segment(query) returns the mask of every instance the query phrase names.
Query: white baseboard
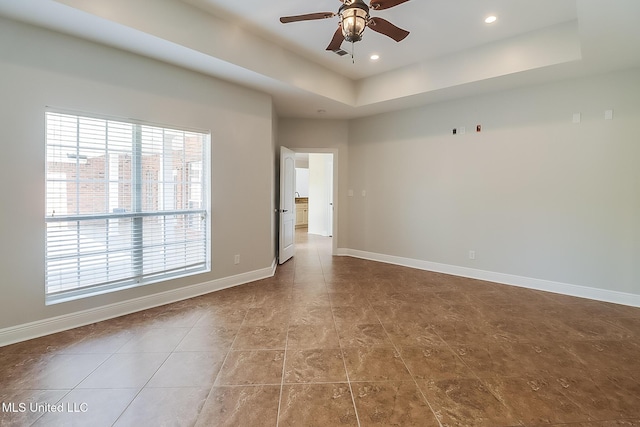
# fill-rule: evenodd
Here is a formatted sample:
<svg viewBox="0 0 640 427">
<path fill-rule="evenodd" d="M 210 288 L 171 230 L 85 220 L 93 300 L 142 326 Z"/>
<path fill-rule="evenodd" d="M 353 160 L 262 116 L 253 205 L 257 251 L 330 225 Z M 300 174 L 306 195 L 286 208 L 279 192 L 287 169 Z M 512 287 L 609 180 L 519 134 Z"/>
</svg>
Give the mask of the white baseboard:
<svg viewBox="0 0 640 427">
<path fill-rule="evenodd" d="M 550 292 L 601 301 L 631 306 L 640 307 L 640 295 L 584 286 L 508 274 L 420 260 L 375 253 L 345 248 L 337 248 L 336 255 L 345 256 L 381 262 L 458 276 L 465 277 L 532 289 Z"/>
<path fill-rule="evenodd" d="M 168 291 L 81 311 L 6 328 L 0 330 L 0 347 L 14 343 L 78 327 L 163 305 L 191 298 L 220 290 L 271 277 L 275 274 L 277 263 L 274 258 L 271 266 L 261 269 L 232 276 L 209 281 Z"/>
</svg>

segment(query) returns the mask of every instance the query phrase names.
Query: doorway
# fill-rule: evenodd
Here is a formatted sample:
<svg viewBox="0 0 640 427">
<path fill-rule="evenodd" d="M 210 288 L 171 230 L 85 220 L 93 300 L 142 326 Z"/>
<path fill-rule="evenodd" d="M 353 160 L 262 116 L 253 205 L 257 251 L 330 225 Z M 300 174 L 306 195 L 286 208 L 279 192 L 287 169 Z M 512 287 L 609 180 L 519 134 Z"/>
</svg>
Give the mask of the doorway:
<svg viewBox="0 0 640 427">
<path fill-rule="evenodd" d="M 338 222 L 337 195 L 338 170 L 337 165 L 338 149 L 320 149 L 292 148 L 295 154 L 296 164 L 296 208 L 307 206 L 306 218 L 302 212 L 296 219 L 296 233 L 305 232 L 309 234 L 330 237 L 332 241 L 332 253 L 337 254 L 337 226 Z M 306 224 L 300 224 L 306 219 Z"/>
</svg>

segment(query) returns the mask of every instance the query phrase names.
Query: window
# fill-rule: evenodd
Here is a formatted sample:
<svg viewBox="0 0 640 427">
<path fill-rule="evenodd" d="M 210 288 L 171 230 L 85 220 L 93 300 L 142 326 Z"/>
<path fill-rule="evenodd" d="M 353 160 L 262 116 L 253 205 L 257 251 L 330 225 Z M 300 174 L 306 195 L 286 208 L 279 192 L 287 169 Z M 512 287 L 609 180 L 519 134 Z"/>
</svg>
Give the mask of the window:
<svg viewBox="0 0 640 427">
<path fill-rule="evenodd" d="M 209 134 L 166 128 L 138 123 L 55 112 L 46 112 L 46 294 L 48 303 L 62 301 L 117 289 L 145 284 L 175 277 L 209 271 L 208 171 Z"/>
</svg>

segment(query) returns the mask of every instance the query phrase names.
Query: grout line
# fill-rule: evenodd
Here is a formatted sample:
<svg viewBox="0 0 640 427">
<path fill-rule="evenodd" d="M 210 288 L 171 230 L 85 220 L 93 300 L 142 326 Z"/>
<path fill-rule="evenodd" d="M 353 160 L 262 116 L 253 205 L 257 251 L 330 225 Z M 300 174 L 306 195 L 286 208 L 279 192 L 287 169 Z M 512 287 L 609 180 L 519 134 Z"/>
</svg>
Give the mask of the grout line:
<svg viewBox="0 0 640 427">
<path fill-rule="evenodd" d="M 153 377 L 161 368 L 171 355 L 173 352 L 169 352 L 163 361 L 145 383 L 138 391 L 135 395 L 127 405 L 122 411 L 112 425 L 115 425 L 117 422 L 125 413 L 151 380 Z M 164 353 L 162 352 L 156 352 L 159 353 Z M 142 354 L 141 352 L 137 354 Z"/>
<path fill-rule="evenodd" d="M 434 332 L 441 340 L 444 344 L 454 355 L 472 374 L 475 378 L 483 384 L 488 392 L 506 408 L 509 412 L 513 412 L 513 409 L 507 405 L 505 401 L 497 396 L 491 389 L 491 388 L 486 386 L 485 380 L 478 375 L 474 369 L 465 362 L 463 358 L 459 356 L 452 346 L 435 330 Z"/>
<path fill-rule="evenodd" d="M 233 351 L 233 345 L 237 338 L 238 333 L 248 314 L 249 310 L 247 309 L 243 318 L 243 320 L 240 324 L 240 326 L 236 332 L 233 340 L 217 373 L 212 385 L 207 396 L 204 401 L 203 405 L 198 414 L 195 420 L 194 426 L 195 424 L 196 426 L 202 414 L 202 410 L 208 401 L 211 396 L 213 389 L 217 387 L 217 383 L 223 368 L 231 351 Z"/>
<path fill-rule="evenodd" d="M 427 404 L 437 422 L 440 427 L 444 427 L 437 415 L 434 409 L 424 393 L 418 384 L 412 372 L 409 368 L 404 359 L 401 352 L 396 345 L 388 332 L 375 309 L 374 308 L 374 313 L 376 317 L 381 325 L 393 347 L 398 356 L 402 362 L 405 368 L 410 375 L 416 388 Z M 442 340 L 442 339 L 438 334 L 437 336 Z"/>
<path fill-rule="evenodd" d="M 108 357 L 93 370 L 89 373 L 81 380 L 66 394 L 58 401 L 60 401 L 70 394 L 73 390 L 83 390 L 78 388 L 78 386 L 114 356 L 120 354 L 129 354 L 152 353 L 150 352 L 120 353 L 117 353 L 126 345 L 134 340 L 135 336 L 132 336 L 125 341 L 113 351 L 112 351 Z M 114 422 L 115 424 L 138 396 L 151 379 L 164 364 L 173 352 L 171 351 L 160 366 L 156 370 L 149 378 L 145 384 L 139 388 L 137 392 L 123 409 Z M 71 354 L 95 354 L 93 353 L 68 353 Z M 148 330 L 140 331 L 142 335 L 146 334 Z M 78 342 L 82 342 L 87 338 L 85 337 Z M 165 352 L 152 352 L 155 353 L 167 353 Z M 96 353 L 99 354 L 108 354 L 110 353 Z M 121 330 L 117 332 L 122 332 Z M 41 417 L 36 418 L 40 419 Z M 180 341 L 182 341 L 183 337 Z"/>
<path fill-rule="evenodd" d="M 287 356 L 288 346 L 288 340 L 289 330 L 291 322 L 291 301 L 288 302 L 288 310 L 289 314 L 286 328 L 286 332 L 284 348 L 283 355 L 283 361 L 279 395 L 278 402 L 276 418 L 276 427 L 280 426 L 279 425 L 280 417 L 282 401 L 283 390 L 285 382 L 285 373 Z M 295 258 L 295 254 L 293 258 L 294 268 L 292 281 L 292 285 L 296 283 L 295 282 L 296 271 Z M 290 291 L 292 294 L 293 290 L 293 285 Z"/>
<path fill-rule="evenodd" d="M 349 389 L 358 427 L 362 426 L 361 425 L 357 408 L 355 401 L 355 397 L 348 370 L 346 364 L 344 350 L 340 338 L 338 330 L 337 324 L 333 310 L 333 304 L 331 298 L 329 298 L 329 302 L 332 316 L 334 329 L 338 338 L 338 343 L 339 345 L 346 377 Z M 324 268 L 321 261 L 320 263 L 323 274 L 324 282 L 326 287 L 326 277 L 324 272 Z"/>
</svg>

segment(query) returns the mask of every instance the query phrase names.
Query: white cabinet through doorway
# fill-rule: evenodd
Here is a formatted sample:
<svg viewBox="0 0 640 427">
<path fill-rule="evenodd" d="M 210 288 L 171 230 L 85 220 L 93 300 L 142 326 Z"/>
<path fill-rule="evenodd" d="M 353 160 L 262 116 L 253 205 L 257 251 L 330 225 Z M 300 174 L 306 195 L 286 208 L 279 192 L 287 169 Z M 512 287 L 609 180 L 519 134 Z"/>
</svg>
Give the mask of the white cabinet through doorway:
<svg viewBox="0 0 640 427">
<path fill-rule="evenodd" d="M 296 228 L 307 227 L 308 225 L 308 198 L 296 198 Z"/>
</svg>

